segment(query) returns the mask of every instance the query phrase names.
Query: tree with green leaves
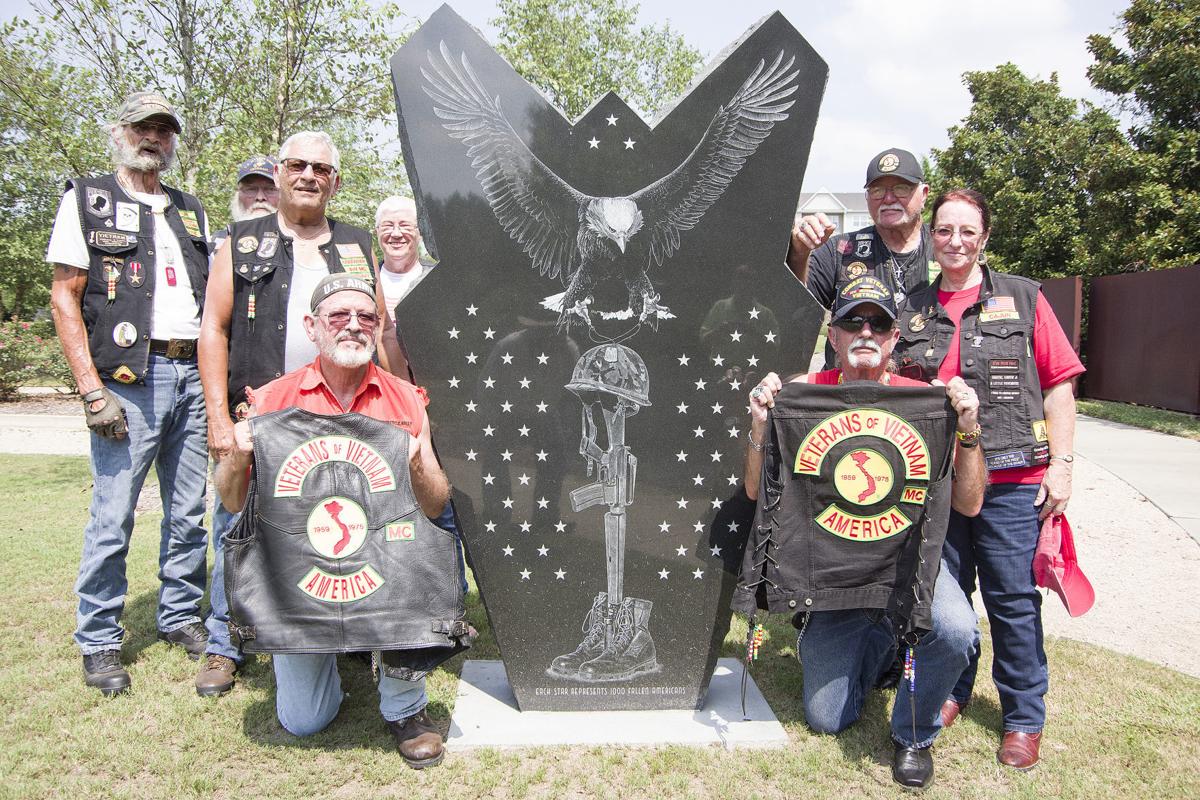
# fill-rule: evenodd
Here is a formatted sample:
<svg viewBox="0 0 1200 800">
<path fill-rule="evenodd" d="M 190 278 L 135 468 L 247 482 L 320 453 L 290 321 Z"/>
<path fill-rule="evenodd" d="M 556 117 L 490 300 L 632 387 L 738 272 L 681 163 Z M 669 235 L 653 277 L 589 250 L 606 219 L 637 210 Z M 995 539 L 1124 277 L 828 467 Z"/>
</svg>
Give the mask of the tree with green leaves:
<svg viewBox="0 0 1200 800">
<path fill-rule="evenodd" d="M 498 0 L 500 16 L 492 21 L 500 33 L 497 49 L 527 81 L 542 91 L 572 119 L 579 116 L 606 92 L 612 90 L 644 114 L 655 114 L 685 89 L 701 63 L 700 54 L 667 25 L 637 27 L 638 5 L 627 0 Z"/>
</svg>

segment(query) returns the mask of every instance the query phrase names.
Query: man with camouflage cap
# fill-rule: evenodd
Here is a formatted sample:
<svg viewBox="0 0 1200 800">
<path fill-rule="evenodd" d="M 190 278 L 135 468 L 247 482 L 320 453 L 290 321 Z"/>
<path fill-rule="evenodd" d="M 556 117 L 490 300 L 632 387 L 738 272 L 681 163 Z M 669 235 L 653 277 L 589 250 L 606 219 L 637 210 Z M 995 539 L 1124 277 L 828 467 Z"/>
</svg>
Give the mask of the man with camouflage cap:
<svg viewBox="0 0 1200 800">
<path fill-rule="evenodd" d="M 81 650 L 86 684 L 109 696 L 127 691 L 131 681 L 119 658 L 124 631 L 119 624 L 126 593 L 125 561 L 134 522 L 134 506 L 151 465 L 157 467 L 163 503 L 157 621 L 158 637 L 198 658 L 208 639 L 199 611 L 206 580 L 206 531 L 202 528 L 207 467 L 205 408 L 195 353 L 208 274 L 208 247 L 205 214 L 197 198 L 161 183 L 159 175 L 173 164 L 180 117 L 161 94 L 138 91 L 127 98 L 110 128 L 116 172 L 103 176 L 71 179 L 60 204 L 45 260 L 53 264 L 52 309 L 61 345 L 81 394 L 91 438 L 92 498 L 76 589 L 79 601 L 75 639 Z"/>
</svg>

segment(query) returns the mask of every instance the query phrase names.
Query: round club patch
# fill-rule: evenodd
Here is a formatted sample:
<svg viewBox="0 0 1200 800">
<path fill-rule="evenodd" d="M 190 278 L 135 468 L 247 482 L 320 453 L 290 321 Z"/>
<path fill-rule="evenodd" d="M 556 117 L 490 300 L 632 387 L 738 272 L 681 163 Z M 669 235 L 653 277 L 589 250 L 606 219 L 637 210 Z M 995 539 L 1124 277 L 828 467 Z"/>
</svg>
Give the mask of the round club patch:
<svg viewBox="0 0 1200 800">
<path fill-rule="evenodd" d="M 246 254 L 253 252 L 257 248 L 259 243 L 257 238 L 251 235 L 247 235 L 240 238 L 237 243 L 237 248 L 239 253 Z"/>
<path fill-rule="evenodd" d="M 926 324 L 925 319 L 919 312 L 911 317 L 908 324 L 910 331 L 917 332 L 923 330 Z"/>
<path fill-rule="evenodd" d="M 889 173 L 897 169 L 899 165 L 900 161 L 899 157 L 893 153 L 887 153 L 880 158 L 878 165 L 880 172 Z"/>
<path fill-rule="evenodd" d="M 126 321 L 118 323 L 113 330 L 113 341 L 120 347 L 127 348 L 133 345 L 137 339 L 137 330 L 133 323 Z"/>
<path fill-rule="evenodd" d="M 887 496 L 893 487 L 893 471 L 889 462 L 880 454 L 872 449 L 853 449 L 841 459 L 836 466 L 834 476 L 835 488 L 842 497 L 852 503 L 859 505 L 870 505 L 878 502 Z"/>
<path fill-rule="evenodd" d="M 847 268 L 847 273 L 850 278 L 856 278 L 861 276 L 866 273 L 867 269 L 865 263 L 857 261 L 850 264 Z"/>
<path fill-rule="evenodd" d="M 319 554 L 328 558 L 341 559 L 353 554 L 363 545 L 367 531 L 366 516 L 361 506 L 353 500 L 338 495 L 320 500 L 310 514 L 306 526 L 310 543 Z"/>
</svg>

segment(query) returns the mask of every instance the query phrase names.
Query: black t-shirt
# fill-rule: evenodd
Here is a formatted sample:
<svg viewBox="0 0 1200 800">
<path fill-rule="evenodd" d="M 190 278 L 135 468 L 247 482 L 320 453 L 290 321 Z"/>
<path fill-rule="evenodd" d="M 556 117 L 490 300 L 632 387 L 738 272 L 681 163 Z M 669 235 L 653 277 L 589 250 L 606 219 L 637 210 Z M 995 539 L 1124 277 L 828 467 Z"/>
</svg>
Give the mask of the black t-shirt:
<svg viewBox="0 0 1200 800">
<path fill-rule="evenodd" d="M 887 247 L 873 225 L 852 232 L 837 234 L 811 253 L 806 284 L 815 298 L 827 309 L 832 307 L 838 291 L 849 281 L 866 274 L 877 275 L 896 295 L 897 306 L 902 305 L 904 296 L 927 286 L 940 271 L 933 257 L 932 242 L 928 226 L 922 225 L 920 244 L 916 250 L 905 253 L 894 253 Z"/>
</svg>

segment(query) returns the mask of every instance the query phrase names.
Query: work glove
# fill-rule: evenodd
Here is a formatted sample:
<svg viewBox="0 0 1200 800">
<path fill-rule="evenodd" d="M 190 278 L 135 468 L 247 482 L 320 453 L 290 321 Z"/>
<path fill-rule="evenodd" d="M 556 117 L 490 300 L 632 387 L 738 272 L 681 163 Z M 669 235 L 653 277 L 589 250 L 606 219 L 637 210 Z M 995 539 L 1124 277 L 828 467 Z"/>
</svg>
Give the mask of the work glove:
<svg viewBox="0 0 1200 800">
<path fill-rule="evenodd" d="M 83 395 L 86 424 L 90 430 L 103 437 L 117 439 L 124 438 L 128 430 L 124 408 L 117 397 L 105 386 Z M 92 405 L 98 400 L 104 401 L 97 411 L 92 411 Z"/>
</svg>

